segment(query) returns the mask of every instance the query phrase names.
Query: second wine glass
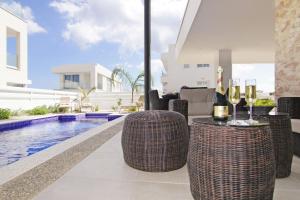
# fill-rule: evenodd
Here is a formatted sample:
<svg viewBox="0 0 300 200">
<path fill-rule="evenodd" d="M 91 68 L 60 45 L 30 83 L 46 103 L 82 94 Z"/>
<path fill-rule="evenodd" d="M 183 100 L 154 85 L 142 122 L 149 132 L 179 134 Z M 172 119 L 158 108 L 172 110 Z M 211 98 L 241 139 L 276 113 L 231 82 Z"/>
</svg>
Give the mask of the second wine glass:
<svg viewBox="0 0 300 200">
<path fill-rule="evenodd" d="M 229 93 L 228 95 L 229 101 L 233 106 L 233 119 L 232 123 L 235 124 L 236 124 L 236 106 L 240 101 L 240 80 L 238 79 L 230 79 L 229 82 Z"/>
<path fill-rule="evenodd" d="M 253 106 L 256 101 L 256 80 L 254 79 L 248 79 L 250 80 L 246 80 L 245 84 L 246 88 L 245 89 L 245 98 L 248 104 L 249 104 L 250 110 L 250 115 L 249 122 L 252 123 L 257 122 L 253 120 L 253 114 L 252 110 Z"/>
</svg>

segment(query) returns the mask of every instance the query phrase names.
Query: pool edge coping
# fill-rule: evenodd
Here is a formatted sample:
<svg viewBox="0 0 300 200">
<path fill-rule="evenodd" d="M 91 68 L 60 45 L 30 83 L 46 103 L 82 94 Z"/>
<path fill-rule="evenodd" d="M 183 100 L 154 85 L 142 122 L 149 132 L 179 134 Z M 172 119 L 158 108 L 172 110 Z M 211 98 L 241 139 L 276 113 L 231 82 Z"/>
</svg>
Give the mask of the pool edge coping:
<svg viewBox="0 0 300 200">
<path fill-rule="evenodd" d="M 112 127 L 125 120 L 125 115 L 118 118 L 101 125 L 101 126 L 88 130 L 81 134 L 50 147 L 42 151 L 36 153 L 30 156 L 24 158 L 16 162 L 6 166 L 0 168 L 0 187 L 5 184 L 14 179 L 22 175 L 36 167 L 48 161 L 71 148 L 95 136 L 103 131 Z"/>
</svg>

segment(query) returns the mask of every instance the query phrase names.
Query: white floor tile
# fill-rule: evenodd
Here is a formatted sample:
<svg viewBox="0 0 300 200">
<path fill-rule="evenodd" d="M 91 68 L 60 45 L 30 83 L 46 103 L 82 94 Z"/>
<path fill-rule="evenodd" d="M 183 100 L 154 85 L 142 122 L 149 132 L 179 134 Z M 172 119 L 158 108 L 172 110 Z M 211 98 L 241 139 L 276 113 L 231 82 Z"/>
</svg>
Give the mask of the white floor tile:
<svg viewBox="0 0 300 200">
<path fill-rule="evenodd" d="M 189 180 L 186 166 L 178 170 L 164 173 L 157 173 L 145 172 L 134 169 L 126 165 L 123 159 L 121 144 L 121 134 L 119 133 L 68 172 L 62 177 L 39 194 L 34 200 L 118 200 L 192 200 L 189 184 Z M 276 200 L 296 200 L 300 199 L 300 158 L 294 157 L 292 168 L 292 173 L 290 177 L 282 179 L 276 179 L 274 198 Z"/>
</svg>

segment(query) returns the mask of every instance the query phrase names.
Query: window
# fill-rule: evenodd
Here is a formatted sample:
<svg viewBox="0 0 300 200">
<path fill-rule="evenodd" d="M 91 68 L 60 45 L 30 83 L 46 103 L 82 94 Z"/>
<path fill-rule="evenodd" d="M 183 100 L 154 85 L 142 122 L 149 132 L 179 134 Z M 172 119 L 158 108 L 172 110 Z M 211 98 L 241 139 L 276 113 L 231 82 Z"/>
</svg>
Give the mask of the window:
<svg viewBox="0 0 300 200">
<path fill-rule="evenodd" d="M 7 59 L 6 64 L 8 68 L 17 69 L 19 68 L 19 59 L 20 54 L 19 41 L 19 33 L 9 28 L 7 28 L 7 39 L 6 37 L 7 47 L 6 51 L 7 55 Z"/>
<path fill-rule="evenodd" d="M 79 87 L 80 78 L 79 75 L 64 75 L 64 88 L 69 89 L 74 89 Z"/>
<path fill-rule="evenodd" d="M 200 68 L 206 67 L 210 67 L 210 64 L 197 64 L 197 67 Z"/>
<path fill-rule="evenodd" d="M 112 80 L 108 78 L 107 79 L 106 83 L 107 85 L 107 92 L 112 92 Z"/>
<path fill-rule="evenodd" d="M 200 80 L 202 81 L 197 81 L 197 86 L 202 87 L 208 87 L 208 80 Z"/>
<path fill-rule="evenodd" d="M 98 78 L 97 89 L 103 90 L 103 76 L 99 74 L 98 73 L 98 77 L 97 80 Z"/>
<path fill-rule="evenodd" d="M 184 64 L 184 68 L 190 68 L 190 65 L 188 64 Z"/>
</svg>

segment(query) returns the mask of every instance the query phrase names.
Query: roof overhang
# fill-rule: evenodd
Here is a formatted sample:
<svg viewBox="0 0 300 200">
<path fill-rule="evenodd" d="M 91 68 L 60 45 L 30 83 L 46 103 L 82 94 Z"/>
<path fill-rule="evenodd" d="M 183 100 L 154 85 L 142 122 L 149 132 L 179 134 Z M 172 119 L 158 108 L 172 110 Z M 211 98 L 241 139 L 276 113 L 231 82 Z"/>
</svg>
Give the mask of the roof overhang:
<svg viewBox="0 0 300 200">
<path fill-rule="evenodd" d="M 274 40 L 275 20 L 275 9 L 274 0 L 189 0 L 178 37 L 176 47 L 176 57 L 179 63 L 195 63 L 203 61 L 208 56 L 213 56 L 220 49 L 232 49 L 232 63 L 273 63 L 275 58 L 275 44 Z"/>
</svg>

